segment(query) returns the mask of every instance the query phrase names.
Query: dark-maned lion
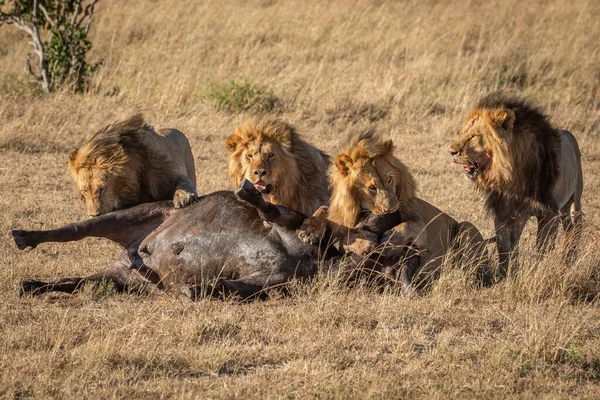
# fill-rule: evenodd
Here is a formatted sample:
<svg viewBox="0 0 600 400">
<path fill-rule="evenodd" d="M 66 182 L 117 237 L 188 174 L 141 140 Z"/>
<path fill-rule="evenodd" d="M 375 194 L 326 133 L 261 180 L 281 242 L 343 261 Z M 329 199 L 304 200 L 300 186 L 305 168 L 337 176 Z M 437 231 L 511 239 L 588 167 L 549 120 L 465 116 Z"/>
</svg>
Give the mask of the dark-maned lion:
<svg viewBox="0 0 600 400">
<path fill-rule="evenodd" d="M 285 206 L 309 216 L 328 201 L 329 195 L 327 176 L 327 169 L 329 165 L 329 156 L 303 140 L 292 126 L 279 119 L 268 116 L 250 117 L 246 122 L 236 128 L 233 134 L 226 139 L 227 149 L 231 152 L 228 171 L 231 182 L 235 188 L 245 179 L 251 181 L 257 189 L 263 193 L 266 201 Z"/>
<path fill-rule="evenodd" d="M 417 248 L 420 254 L 420 260 L 414 271 L 405 272 L 400 269 L 401 282 L 405 290 L 410 290 L 413 272 L 418 281 L 436 274 L 439 267 L 451 248 L 458 249 L 456 255 L 464 265 L 466 263 L 477 264 L 480 273 L 487 268 L 487 252 L 483 238 L 477 229 L 468 222 L 459 223 L 451 217 L 415 195 L 416 184 L 407 167 L 393 155 L 394 147 L 392 140 L 383 140 L 371 130 L 351 138 L 349 145 L 336 157 L 335 166 L 330 167 L 330 177 L 332 192 L 328 213 L 328 218 L 344 236 L 346 230 L 355 228 L 373 214 L 379 218 L 381 224 L 387 225 L 386 231 L 379 241 L 392 249 L 384 251 L 385 257 L 397 257 L 408 248 Z"/>
<path fill-rule="evenodd" d="M 519 97 L 500 90 L 482 99 L 470 113 L 457 141 L 449 149 L 455 162 L 462 165 L 467 178 L 475 183 L 485 194 L 487 208 L 494 218 L 500 262 L 500 276 L 506 276 L 511 253 L 515 249 L 525 224 L 532 215 L 538 219 L 537 240 L 538 249 L 543 253 L 553 247 L 559 219 L 568 235 L 568 259 L 572 261 L 581 233 L 582 218 L 581 205 L 583 182 L 580 151 L 575 137 L 569 132 L 553 128 L 544 114 L 538 109 Z"/>
<path fill-rule="evenodd" d="M 69 156 L 69 166 L 78 188 L 78 197 L 86 206 L 88 215 L 92 217 L 145 202 L 172 199 L 176 208 L 187 206 L 197 200 L 195 171 L 193 155 L 187 139 L 183 133 L 174 129 L 164 129 L 157 132 L 150 126 L 145 123 L 142 115 L 138 114 L 126 120 L 106 126 L 80 147 L 73 150 Z"/>
</svg>

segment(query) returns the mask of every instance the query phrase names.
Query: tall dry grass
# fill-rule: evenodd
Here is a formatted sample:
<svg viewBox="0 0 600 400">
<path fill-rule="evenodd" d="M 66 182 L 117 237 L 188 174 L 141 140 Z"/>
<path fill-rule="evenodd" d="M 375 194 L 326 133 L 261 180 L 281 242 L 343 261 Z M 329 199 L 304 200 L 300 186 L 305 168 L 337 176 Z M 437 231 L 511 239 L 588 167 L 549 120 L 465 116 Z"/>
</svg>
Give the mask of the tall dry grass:
<svg viewBox="0 0 600 400">
<path fill-rule="evenodd" d="M 600 152 L 600 4 L 594 1 L 361 1 L 306 2 L 260 1 L 186 2 L 101 0 L 93 29 L 91 60 L 105 59 L 88 94 L 77 96 L 66 92 L 42 97 L 24 80 L 23 61 L 28 50 L 21 32 L 0 27 L 0 279 L 0 396 L 11 398 L 97 398 L 118 397 L 139 398 L 383 398 L 416 397 L 435 398 L 600 397 L 600 312 L 594 296 L 598 291 L 598 231 Z M 76 202 L 66 163 L 68 151 L 108 122 L 141 110 L 156 127 L 175 127 L 187 133 L 195 152 L 199 193 L 227 188 L 225 138 L 245 114 L 216 108 L 215 92 L 231 83 L 250 86 L 277 99 L 277 110 L 310 141 L 332 155 L 341 148 L 349 131 L 372 125 L 397 143 L 397 154 L 414 172 L 421 196 L 460 220 L 470 220 L 489 237 L 493 230 L 477 193 L 460 175 L 446 151 L 469 108 L 480 95 L 508 86 L 530 97 L 550 114 L 555 125 L 572 131 L 578 138 L 583 154 L 585 237 L 577 264 L 570 268 L 561 263 L 558 250 L 540 261 L 534 254 L 530 225 L 520 246 L 522 267 L 515 277 L 489 290 L 476 289 L 463 270 L 448 268 L 426 294 L 410 296 L 364 287 L 346 288 L 327 278 L 292 285 L 293 296 L 248 304 L 208 301 L 189 303 L 166 296 L 108 296 L 106 288 L 86 289 L 81 295 L 18 299 L 15 285 L 22 278 L 75 276 L 98 271 L 117 256 L 117 246 L 95 238 L 75 243 L 43 245 L 31 253 L 18 253 L 8 236 L 10 228 L 49 228 L 82 218 L 85 212 Z"/>
</svg>

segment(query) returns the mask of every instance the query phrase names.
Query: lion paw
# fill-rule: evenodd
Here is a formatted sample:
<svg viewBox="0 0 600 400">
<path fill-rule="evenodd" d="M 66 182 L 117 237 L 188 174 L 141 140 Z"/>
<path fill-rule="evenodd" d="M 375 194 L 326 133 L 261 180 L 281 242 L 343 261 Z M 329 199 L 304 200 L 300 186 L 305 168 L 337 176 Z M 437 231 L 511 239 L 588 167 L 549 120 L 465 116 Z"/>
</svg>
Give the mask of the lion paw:
<svg viewBox="0 0 600 400">
<path fill-rule="evenodd" d="M 182 189 L 178 189 L 175 193 L 173 200 L 174 205 L 177 209 L 186 207 L 199 200 L 197 194 L 193 193 L 187 191 Z"/>
<path fill-rule="evenodd" d="M 322 219 L 313 217 L 308 217 L 303 223 L 296 231 L 300 239 L 305 243 L 313 245 L 317 245 L 324 236 L 327 226 L 327 221 Z"/>
<path fill-rule="evenodd" d="M 358 238 L 350 244 L 344 245 L 344 249 L 357 255 L 364 257 L 372 253 L 375 249 L 377 245 L 376 241 L 369 240 L 369 239 Z"/>
</svg>

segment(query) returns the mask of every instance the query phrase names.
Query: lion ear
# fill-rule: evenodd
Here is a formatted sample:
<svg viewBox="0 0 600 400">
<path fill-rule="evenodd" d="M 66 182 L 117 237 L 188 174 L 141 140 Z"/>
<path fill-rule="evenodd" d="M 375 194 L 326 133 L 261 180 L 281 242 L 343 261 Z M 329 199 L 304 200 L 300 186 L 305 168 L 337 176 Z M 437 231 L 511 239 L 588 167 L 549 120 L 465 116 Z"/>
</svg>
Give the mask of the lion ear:
<svg viewBox="0 0 600 400">
<path fill-rule="evenodd" d="M 237 149 L 242 140 L 240 136 L 234 135 L 230 135 L 226 140 L 226 145 L 227 149 L 231 152 L 235 152 Z"/>
<path fill-rule="evenodd" d="M 490 122 L 496 127 L 501 127 L 505 132 L 512 133 L 514 121 L 515 121 L 515 115 L 512 109 L 505 109 L 504 110 L 492 111 L 489 115 Z"/>
<path fill-rule="evenodd" d="M 352 168 L 353 163 L 352 159 L 348 156 L 344 154 L 343 154 L 336 156 L 336 160 L 335 162 L 336 166 L 340 172 L 343 176 L 347 176 L 349 173 L 351 166 Z"/>
<path fill-rule="evenodd" d="M 70 166 L 73 167 L 78 154 L 79 148 L 76 148 L 70 152 L 69 157 L 68 156 Z"/>
<path fill-rule="evenodd" d="M 394 147 L 393 141 L 390 139 L 386 141 L 385 141 L 383 145 L 382 157 L 393 153 Z"/>
</svg>

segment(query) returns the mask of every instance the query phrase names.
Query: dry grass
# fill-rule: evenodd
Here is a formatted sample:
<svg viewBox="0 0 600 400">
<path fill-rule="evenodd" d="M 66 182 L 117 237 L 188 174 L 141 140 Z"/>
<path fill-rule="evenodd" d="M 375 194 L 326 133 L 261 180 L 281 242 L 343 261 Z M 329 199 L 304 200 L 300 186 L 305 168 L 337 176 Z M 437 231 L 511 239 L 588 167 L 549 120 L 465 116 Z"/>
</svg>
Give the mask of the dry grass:
<svg viewBox="0 0 600 400">
<path fill-rule="evenodd" d="M 304 2 L 262 1 L 186 2 L 101 0 L 92 35 L 92 61 L 104 57 L 105 63 L 94 79 L 93 92 L 80 96 L 63 93 L 43 97 L 23 80 L 24 36 L 8 27 L 0 28 L 0 278 L 0 397 L 127 398 L 400 398 L 600 397 L 600 309 L 592 297 L 599 290 L 597 229 L 600 224 L 600 139 L 600 5 L 594 1 L 362 1 Z M 556 253 L 542 261 L 534 259 L 529 228 L 521 249 L 524 266 L 516 278 L 486 291 L 471 288 L 460 271 L 448 271 L 426 296 L 377 293 L 366 288 L 342 289 L 323 279 L 294 287 L 294 297 L 250 304 L 210 301 L 184 302 L 165 296 L 106 296 L 106 290 L 87 290 L 78 296 L 49 296 L 41 299 L 17 298 L 16 283 L 26 277 L 76 276 L 100 270 L 117 255 L 117 247 L 102 240 L 89 239 L 78 243 L 43 245 L 31 253 L 19 253 L 9 239 L 10 228 L 50 228 L 84 217 L 67 172 L 67 152 L 107 122 L 142 110 L 156 127 L 177 127 L 188 135 L 195 153 L 199 193 L 228 187 L 224 140 L 243 115 L 216 106 L 209 93 L 232 82 L 246 83 L 277 100 L 283 117 L 295 124 L 308 140 L 332 154 L 342 146 L 348 132 L 372 123 L 398 143 L 397 153 L 416 174 L 421 196 L 459 219 L 469 219 L 489 237 L 493 231 L 477 194 L 462 177 L 446 152 L 467 108 L 482 94 L 500 87 L 514 87 L 546 108 L 556 125 L 574 132 L 582 148 L 585 179 L 584 204 L 586 236 L 578 264 L 570 269 L 559 263 Z"/>
</svg>

